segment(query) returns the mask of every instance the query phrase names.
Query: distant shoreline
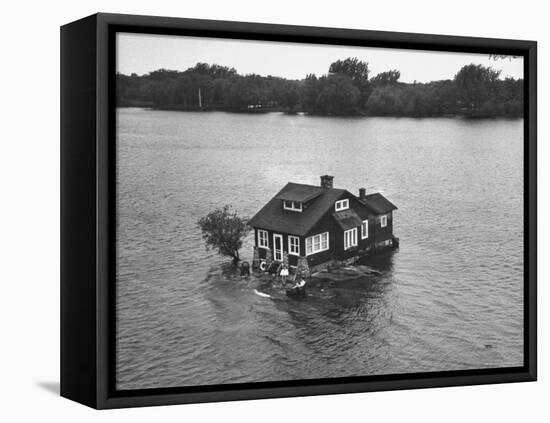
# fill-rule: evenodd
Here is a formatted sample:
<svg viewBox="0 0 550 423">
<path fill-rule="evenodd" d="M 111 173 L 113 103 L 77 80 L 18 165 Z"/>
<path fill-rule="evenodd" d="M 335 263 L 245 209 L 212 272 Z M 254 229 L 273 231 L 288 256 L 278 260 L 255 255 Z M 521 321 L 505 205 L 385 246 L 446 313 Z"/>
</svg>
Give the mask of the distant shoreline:
<svg viewBox="0 0 550 423">
<path fill-rule="evenodd" d="M 367 62 L 360 61 L 356 58 L 349 58 L 331 63 L 327 74 L 318 77 L 311 73 L 301 80 L 290 80 L 268 76 L 238 74 L 235 69 L 214 64 L 200 63 L 184 71 L 160 69 L 143 76 L 116 74 L 116 105 L 121 106 L 134 106 L 149 107 L 160 110 L 202 111 L 215 110 L 237 113 L 264 113 L 274 111 L 292 113 L 300 112 L 318 116 L 357 116 L 426 117 L 459 116 L 467 118 L 518 118 L 524 116 L 524 83 L 522 79 L 499 79 L 500 72 L 491 68 L 473 64 L 462 67 L 452 80 L 433 81 L 428 83 L 405 83 L 399 81 L 401 71 L 393 69 L 372 76 Z"/>
<path fill-rule="evenodd" d="M 512 120 L 523 119 L 524 115 L 487 115 L 471 113 L 467 114 L 453 113 L 455 114 L 423 115 L 382 114 L 370 114 L 366 112 L 360 112 L 346 115 L 342 114 L 319 114 L 302 110 L 297 110 L 291 111 L 280 108 L 242 110 L 219 108 L 183 108 L 179 107 L 167 108 L 161 108 L 148 105 L 138 104 L 130 105 L 117 105 L 116 109 L 141 108 L 142 109 L 156 111 L 196 112 L 202 113 L 219 112 L 248 115 L 275 113 L 282 113 L 290 116 L 297 115 L 315 117 L 366 118 L 370 117 L 407 118 L 417 119 L 432 118 L 458 118 L 472 120 L 478 120 L 499 119 Z"/>
</svg>

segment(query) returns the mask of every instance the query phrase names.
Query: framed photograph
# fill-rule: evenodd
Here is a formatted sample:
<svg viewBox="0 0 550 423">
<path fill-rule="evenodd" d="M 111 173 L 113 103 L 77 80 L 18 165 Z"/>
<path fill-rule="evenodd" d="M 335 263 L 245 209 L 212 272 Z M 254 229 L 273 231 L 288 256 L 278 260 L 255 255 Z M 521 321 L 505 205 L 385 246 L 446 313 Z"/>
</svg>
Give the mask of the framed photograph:
<svg viewBox="0 0 550 423">
<path fill-rule="evenodd" d="M 107 14 L 97 14 L 61 27 L 61 246 L 61 395 L 92 407 L 106 408 L 526 381 L 536 381 L 536 42 L 524 41 Z"/>
</svg>

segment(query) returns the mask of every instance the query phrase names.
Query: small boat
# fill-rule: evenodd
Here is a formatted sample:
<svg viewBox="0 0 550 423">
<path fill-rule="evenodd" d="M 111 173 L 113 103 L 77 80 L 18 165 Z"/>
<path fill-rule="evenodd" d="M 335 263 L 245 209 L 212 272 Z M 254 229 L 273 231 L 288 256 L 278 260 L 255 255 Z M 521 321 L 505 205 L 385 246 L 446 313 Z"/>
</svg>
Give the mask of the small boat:
<svg viewBox="0 0 550 423">
<path fill-rule="evenodd" d="M 298 282 L 295 284 L 288 284 L 285 288 L 287 296 L 298 298 L 305 298 L 306 296 L 306 284 L 304 280 L 302 278 L 302 280 Z"/>
</svg>

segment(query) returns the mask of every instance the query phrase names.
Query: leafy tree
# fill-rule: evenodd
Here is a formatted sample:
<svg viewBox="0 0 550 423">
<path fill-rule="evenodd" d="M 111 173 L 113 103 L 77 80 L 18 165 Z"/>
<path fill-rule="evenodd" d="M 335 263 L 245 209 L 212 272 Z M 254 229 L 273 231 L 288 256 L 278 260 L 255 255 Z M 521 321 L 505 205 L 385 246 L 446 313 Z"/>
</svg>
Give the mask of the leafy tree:
<svg viewBox="0 0 550 423">
<path fill-rule="evenodd" d="M 319 79 L 320 88 L 315 107 L 315 111 L 322 114 L 345 115 L 354 114 L 357 108 L 360 91 L 352 83 L 349 77 L 342 75 L 330 75 Z"/>
<path fill-rule="evenodd" d="M 329 74 L 341 74 L 346 75 L 351 78 L 353 82 L 364 81 L 368 81 L 368 77 L 370 72 L 369 67 L 367 62 L 360 61 L 357 57 L 351 58 L 351 57 L 344 60 L 338 60 L 330 65 L 329 70 Z"/>
<path fill-rule="evenodd" d="M 389 85 L 396 84 L 400 77 L 400 71 L 396 70 L 389 70 L 391 71 L 382 72 L 378 74 L 370 80 L 371 83 L 377 85 Z"/>
<path fill-rule="evenodd" d="M 391 86 L 387 85 L 375 89 L 369 98 L 366 104 L 366 109 L 370 115 L 384 116 L 389 115 L 399 115 L 403 114 L 403 103 L 404 97 L 403 90 L 396 86 Z"/>
<path fill-rule="evenodd" d="M 158 80 L 156 81 L 164 80 L 168 78 L 173 78 L 177 76 L 179 72 L 162 68 L 155 71 L 149 73 L 148 77 L 152 80 Z"/>
<path fill-rule="evenodd" d="M 211 100 L 210 104 L 214 106 L 221 106 L 223 107 L 226 103 L 229 96 L 230 91 L 231 87 L 231 83 L 229 79 L 222 78 L 212 80 Z"/>
<path fill-rule="evenodd" d="M 431 100 L 429 87 L 423 86 L 422 89 L 410 90 L 406 90 L 403 101 L 404 105 L 403 112 L 404 115 L 417 117 L 424 116 L 431 116 L 437 114 L 435 113 L 436 105 Z"/>
<path fill-rule="evenodd" d="M 198 62 L 194 67 L 187 69 L 186 73 L 191 73 L 204 75 L 209 76 L 215 79 L 220 78 L 227 78 L 236 75 L 237 73 L 236 69 L 218 65 L 216 64 L 209 65 L 208 63 L 204 63 Z"/>
<path fill-rule="evenodd" d="M 316 107 L 317 98 L 319 93 L 319 86 L 318 79 L 315 74 L 308 74 L 303 81 L 300 92 L 300 98 L 303 108 L 307 111 L 313 111 Z"/>
<path fill-rule="evenodd" d="M 277 84 L 275 84 L 273 90 L 272 95 L 275 100 L 283 107 L 287 108 L 291 111 L 293 111 L 300 99 L 299 89 L 298 84 L 294 81 L 287 81 L 278 79 Z"/>
<path fill-rule="evenodd" d="M 466 108 L 474 111 L 480 108 L 482 104 L 488 101 L 492 93 L 492 89 L 500 76 L 500 72 L 489 67 L 485 67 L 481 65 L 470 64 L 462 67 L 455 77 L 454 80 L 458 93 Z"/>
<path fill-rule="evenodd" d="M 220 255 L 231 257 L 235 265 L 240 261 L 239 250 L 242 246 L 243 239 L 250 230 L 247 224 L 248 219 L 239 217 L 236 212 L 232 212 L 230 205 L 226 205 L 220 209 L 216 209 L 200 219 L 197 223 L 202 233 L 202 237 L 205 241 L 207 251 L 211 248 L 217 249 Z"/>
<path fill-rule="evenodd" d="M 329 76 L 338 75 L 344 75 L 351 79 L 352 83 L 359 91 L 357 100 L 360 105 L 365 104 L 372 91 L 371 85 L 369 82 L 369 77 L 370 71 L 368 62 L 361 61 L 356 57 L 353 58 L 349 57 L 344 60 L 338 60 L 330 65 L 329 70 Z"/>
<path fill-rule="evenodd" d="M 227 104 L 231 110 L 246 110 L 248 105 L 255 105 L 259 103 L 259 98 L 257 90 L 255 86 L 244 78 L 239 78 L 230 87 L 227 99 Z"/>
</svg>

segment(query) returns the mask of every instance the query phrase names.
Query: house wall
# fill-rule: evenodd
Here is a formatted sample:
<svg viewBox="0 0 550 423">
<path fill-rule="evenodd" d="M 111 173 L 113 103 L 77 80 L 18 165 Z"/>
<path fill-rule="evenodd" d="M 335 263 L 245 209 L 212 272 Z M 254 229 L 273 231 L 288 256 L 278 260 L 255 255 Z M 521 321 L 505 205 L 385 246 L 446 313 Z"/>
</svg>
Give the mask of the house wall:
<svg viewBox="0 0 550 423">
<path fill-rule="evenodd" d="M 327 231 L 329 232 L 329 251 L 319 253 L 308 256 L 308 262 L 310 266 L 322 263 L 331 260 L 344 260 L 357 255 L 360 250 L 374 247 L 374 239 L 373 235 L 375 228 L 375 219 L 373 215 L 369 215 L 364 206 L 360 204 L 355 196 L 345 193 L 338 199 L 349 199 L 350 203 L 350 208 L 356 210 L 363 220 L 366 215 L 369 221 L 369 237 L 364 240 L 361 239 L 361 228 L 357 227 L 358 247 L 344 250 L 344 231 L 333 218 L 332 215 L 335 211 L 333 206 L 304 238 L 314 235 Z"/>
<path fill-rule="evenodd" d="M 283 252 L 288 252 L 288 238 L 290 234 L 281 232 L 277 232 L 269 230 L 265 230 L 268 232 L 268 237 L 269 249 L 273 252 L 274 246 L 273 234 L 279 234 L 283 236 Z M 265 248 L 259 247 L 258 236 L 258 230 L 263 228 L 254 228 L 255 234 L 255 244 L 258 248 L 260 258 L 265 259 L 267 255 L 267 251 Z M 293 266 L 297 266 L 297 260 L 298 256 L 289 254 L 289 265 Z M 305 254 L 305 242 L 303 237 L 299 237 L 300 239 L 300 254 Z"/>
<path fill-rule="evenodd" d="M 364 239 L 361 238 L 361 229 L 360 225 L 357 229 L 358 244 L 357 248 L 352 248 L 344 251 L 344 232 L 341 228 L 337 228 L 341 231 L 341 246 L 342 250 L 341 259 L 346 259 L 374 248 L 375 243 L 376 223 L 376 216 L 372 213 L 354 197 L 350 204 L 362 220 L 368 220 L 368 237 Z"/>
<path fill-rule="evenodd" d="M 373 213 L 363 206 L 360 205 L 356 210 L 356 211 L 362 220 L 369 219 L 369 237 L 362 242 L 359 239 L 359 246 L 362 248 L 371 248 L 380 243 L 389 240 L 393 239 L 393 212 L 387 213 L 388 219 L 388 223 L 386 228 L 381 228 L 380 224 L 381 216 Z"/>
<path fill-rule="evenodd" d="M 318 223 L 306 236 L 309 236 L 321 233 L 327 231 L 329 232 L 329 250 L 321 253 L 314 254 L 308 257 L 308 262 L 310 266 L 322 263 L 331 260 L 342 260 L 352 255 L 349 251 L 344 251 L 344 232 L 341 228 L 335 221 L 332 215 L 335 211 L 334 204 L 332 207 Z M 350 208 L 355 209 L 360 206 L 355 196 L 348 193 L 344 193 L 337 200 L 348 199 Z"/>
<path fill-rule="evenodd" d="M 329 212 L 318 221 L 318 222 L 308 233 L 307 235 L 303 237 L 303 250 L 305 256 L 305 239 L 308 237 L 326 232 L 329 232 L 329 250 L 324 251 L 307 256 L 308 264 L 310 266 L 314 266 L 337 258 L 337 250 L 338 240 L 333 239 L 337 235 L 334 229 L 334 220 Z"/>
<path fill-rule="evenodd" d="M 367 216 L 360 216 L 363 220 L 368 219 L 368 237 L 364 239 L 361 239 L 361 228 L 358 229 L 358 233 L 359 241 L 358 243 L 359 249 L 364 250 L 372 248 L 374 245 L 375 234 L 376 228 L 376 216 L 369 213 Z"/>
<path fill-rule="evenodd" d="M 375 216 L 376 224 L 374 230 L 374 235 L 373 239 L 375 246 L 385 241 L 393 239 L 393 211 L 386 214 L 388 217 L 387 228 L 382 228 L 380 224 L 381 216 Z"/>
<path fill-rule="evenodd" d="M 314 235 L 328 231 L 329 233 L 329 250 L 308 256 L 308 264 L 312 266 L 323 263 L 330 260 L 344 260 L 348 259 L 375 248 L 379 244 L 393 238 L 393 212 L 388 213 L 388 222 L 386 228 L 381 228 L 380 223 L 381 215 L 376 215 L 368 211 L 354 196 L 344 195 L 339 199 L 349 198 L 350 202 L 350 208 L 354 209 L 362 220 L 368 219 L 369 232 L 367 238 L 361 240 L 361 226 L 357 227 L 358 246 L 345 250 L 344 247 L 344 231 L 335 221 L 332 216 L 334 209 L 333 207 L 303 239 L 304 246 L 302 251 L 305 251 L 305 238 Z"/>
</svg>

